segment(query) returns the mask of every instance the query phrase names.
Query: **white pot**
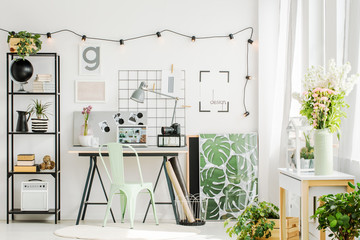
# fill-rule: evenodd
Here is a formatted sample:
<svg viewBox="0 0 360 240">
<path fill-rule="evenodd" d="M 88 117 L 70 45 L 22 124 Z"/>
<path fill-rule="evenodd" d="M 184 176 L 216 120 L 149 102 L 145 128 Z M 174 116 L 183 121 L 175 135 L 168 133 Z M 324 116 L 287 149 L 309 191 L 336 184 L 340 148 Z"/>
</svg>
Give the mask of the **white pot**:
<svg viewBox="0 0 360 240">
<path fill-rule="evenodd" d="M 80 135 L 79 137 L 79 141 L 80 145 L 86 147 L 90 147 L 92 146 L 92 142 L 93 136 L 91 135 L 85 135 L 87 136 Z"/>
</svg>

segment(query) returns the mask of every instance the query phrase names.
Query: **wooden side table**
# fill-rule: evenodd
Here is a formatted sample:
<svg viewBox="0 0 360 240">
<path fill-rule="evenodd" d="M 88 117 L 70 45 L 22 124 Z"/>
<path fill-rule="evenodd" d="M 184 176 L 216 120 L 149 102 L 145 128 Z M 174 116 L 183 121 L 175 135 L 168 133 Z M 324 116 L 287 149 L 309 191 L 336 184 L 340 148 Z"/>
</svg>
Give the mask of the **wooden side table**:
<svg viewBox="0 0 360 240">
<path fill-rule="evenodd" d="M 331 193 L 342 192 L 354 190 L 348 186 L 348 182 L 354 183 L 355 177 L 351 175 L 334 171 L 332 175 L 316 175 L 313 173 L 299 173 L 288 170 L 285 168 L 279 168 L 280 204 L 280 231 L 281 239 L 286 239 L 286 228 L 285 224 L 286 214 L 286 190 L 287 190 L 301 197 L 301 240 L 309 240 L 309 195 L 319 196 Z M 325 231 L 320 231 L 320 239 L 325 240 Z"/>
</svg>

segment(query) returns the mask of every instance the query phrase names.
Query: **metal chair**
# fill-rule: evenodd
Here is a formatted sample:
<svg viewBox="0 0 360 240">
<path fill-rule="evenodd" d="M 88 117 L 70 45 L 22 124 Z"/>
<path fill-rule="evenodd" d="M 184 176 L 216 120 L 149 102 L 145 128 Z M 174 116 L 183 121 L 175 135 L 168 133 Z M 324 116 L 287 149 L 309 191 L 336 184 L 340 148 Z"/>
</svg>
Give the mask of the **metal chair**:
<svg viewBox="0 0 360 240">
<path fill-rule="evenodd" d="M 108 203 L 103 223 L 103 227 L 105 227 L 112 203 L 113 196 L 116 194 L 120 194 L 121 211 L 122 215 L 121 220 L 122 224 L 124 221 L 124 217 L 127 205 L 128 203 L 129 207 L 130 223 L 130 228 L 133 228 L 134 222 L 135 211 L 136 203 L 136 199 L 139 192 L 146 189 L 150 195 L 156 225 L 159 225 L 158 220 L 156 212 L 155 205 L 153 189 L 152 183 L 144 183 L 138 155 L 135 149 L 129 145 L 122 144 L 118 143 L 108 143 L 107 146 L 109 154 L 111 174 L 111 176 L 109 172 L 104 161 L 101 151 L 103 144 L 99 149 L 99 155 L 104 166 L 106 172 L 110 180 L 111 184 Z M 140 183 L 125 183 L 124 174 L 123 147 L 129 147 L 135 154 L 140 177 Z"/>
</svg>

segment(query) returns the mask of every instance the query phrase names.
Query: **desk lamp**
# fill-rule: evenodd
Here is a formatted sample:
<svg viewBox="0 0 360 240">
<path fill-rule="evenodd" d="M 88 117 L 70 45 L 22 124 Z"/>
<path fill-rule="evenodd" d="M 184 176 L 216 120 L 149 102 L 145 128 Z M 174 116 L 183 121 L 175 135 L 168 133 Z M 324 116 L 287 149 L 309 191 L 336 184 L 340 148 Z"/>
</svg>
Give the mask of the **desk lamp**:
<svg viewBox="0 0 360 240">
<path fill-rule="evenodd" d="M 170 98 L 175 100 L 175 104 L 174 108 L 170 127 L 162 127 L 161 130 L 162 134 L 180 134 L 180 124 L 176 123 L 174 123 L 175 114 L 176 110 L 177 102 L 180 98 L 176 97 L 159 92 L 154 91 L 148 88 L 148 86 L 144 83 L 146 82 L 141 82 L 141 83 L 138 88 L 133 93 L 130 98 L 131 99 L 139 103 L 144 103 L 144 95 L 145 95 L 144 91 L 146 91 L 150 92 Z"/>
</svg>

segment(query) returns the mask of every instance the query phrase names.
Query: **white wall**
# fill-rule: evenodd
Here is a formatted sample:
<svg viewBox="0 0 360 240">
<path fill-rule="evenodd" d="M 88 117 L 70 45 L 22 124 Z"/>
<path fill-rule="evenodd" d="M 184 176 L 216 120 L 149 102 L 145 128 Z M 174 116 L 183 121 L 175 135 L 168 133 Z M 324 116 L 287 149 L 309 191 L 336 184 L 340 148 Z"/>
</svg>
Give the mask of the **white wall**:
<svg viewBox="0 0 360 240">
<path fill-rule="evenodd" d="M 170 34 L 164 34 L 160 40 L 155 37 L 128 42 L 123 46 L 113 43 L 102 42 L 102 74 L 101 79 L 106 80 L 108 93 L 108 102 L 104 104 L 93 104 L 95 111 L 115 111 L 117 107 L 117 72 L 121 69 L 169 69 L 172 63 L 176 69 L 186 70 L 186 92 L 187 104 L 192 106 L 187 112 L 187 134 L 244 132 L 257 131 L 257 50 L 256 45 L 250 48 L 250 74 L 256 77 L 248 85 L 247 104 L 251 115 L 247 118 L 243 118 L 242 95 L 245 74 L 246 42 L 249 36 L 249 31 L 236 36 L 235 40 L 221 39 L 191 42 L 187 39 L 180 38 Z M 58 1 L 40 0 L 33 3 L 23 0 L 18 0 L 15 6 L 12 1 L 2 2 L 0 6 L 0 27 L 13 31 L 47 32 L 67 28 L 88 36 L 118 39 L 152 33 L 167 28 L 191 35 L 226 35 L 246 27 L 251 26 L 255 28 L 254 39 L 257 40 L 257 1 L 249 0 L 233 0 L 223 1 L 219 0 L 177 1 L 156 0 L 150 1 L 143 0 L 127 1 L 110 0 L 106 1 L 85 0 L 73 1 L 66 0 Z M 78 76 L 78 50 L 80 38 L 67 33 L 53 35 L 53 40 L 43 39 L 43 52 L 56 51 L 61 57 L 61 127 L 62 189 L 61 198 L 62 217 L 66 219 L 75 219 L 77 212 L 88 166 L 88 160 L 68 153 L 68 149 L 72 144 L 72 113 L 81 109 L 85 104 L 74 103 L 74 80 L 87 78 Z M 232 87 L 230 93 L 230 113 L 198 113 L 199 90 L 198 77 L 200 70 L 229 70 Z M 5 54 L 8 50 L 6 42 L 7 34 L 0 31 L 0 73 L 2 85 L 0 89 L 0 119 L 2 126 L 0 130 L 0 180 L 0 220 L 5 218 L 6 187 L 5 183 L 6 155 L 6 93 Z M 145 180 L 154 182 L 161 159 L 142 160 Z M 105 208 L 100 206 L 91 206 L 88 210 L 88 218 L 102 219 Z M 157 205 L 159 219 L 172 218 L 171 207 Z M 157 190 L 156 198 L 159 202 L 168 200 L 166 185 L 162 183 Z M 103 198 L 99 184 L 94 184 L 91 199 L 101 201 Z M 143 215 L 145 201 L 139 201 L 137 212 L 138 220 Z M 128 173 L 133 172 L 135 165 L 130 163 Z M 117 207 L 115 215 L 120 216 Z"/>
</svg>

